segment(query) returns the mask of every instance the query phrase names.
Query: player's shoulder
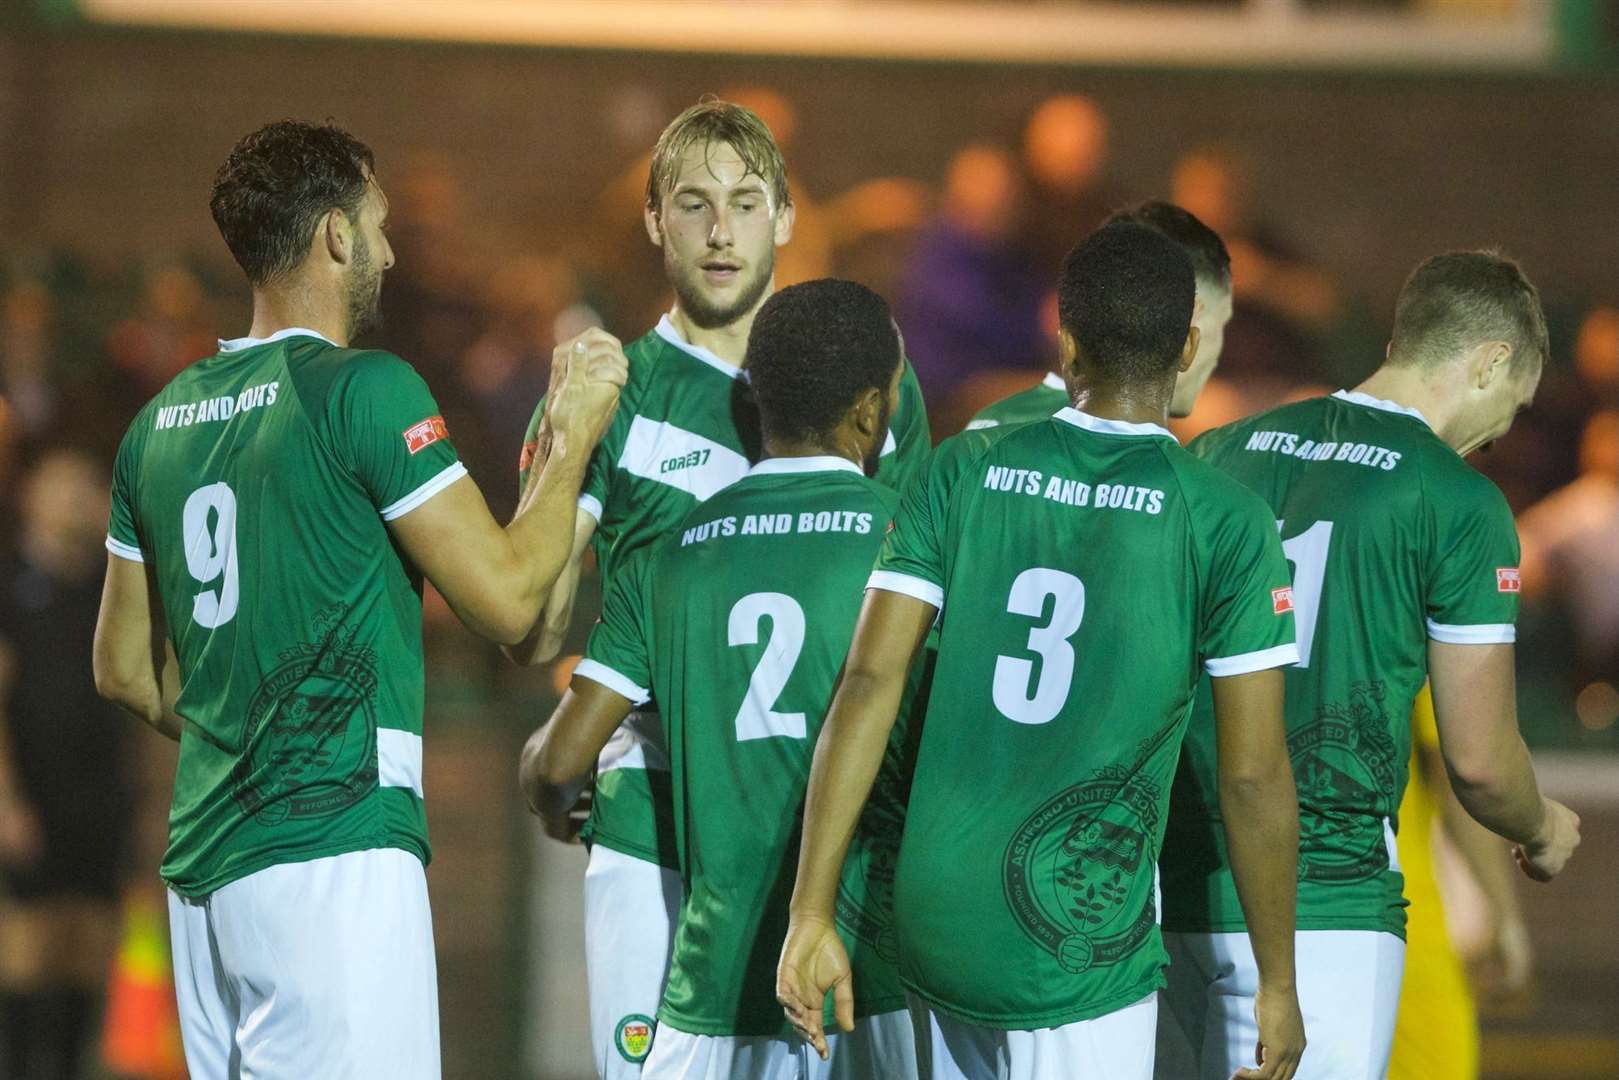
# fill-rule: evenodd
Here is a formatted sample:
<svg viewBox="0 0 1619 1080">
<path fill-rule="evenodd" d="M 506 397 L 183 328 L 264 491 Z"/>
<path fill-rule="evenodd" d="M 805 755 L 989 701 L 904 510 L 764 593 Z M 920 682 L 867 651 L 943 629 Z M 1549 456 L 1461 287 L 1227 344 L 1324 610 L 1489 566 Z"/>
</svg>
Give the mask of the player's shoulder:
<svg viewBox="0 0 1619 1080">
<path fill-rule="evenodd" d="M 1205 431 L 1187 444 L 1187 449 L 1196 457 L 1206 460 L 1219 460 L 1232 453 L 1246 448 L 1257 433 L 1275 431 L 1298 434 L 1309 430 L 1318 423 L 1329 407 L 1330 398 L 1322 396 L 1282 404 Z"/>
<path fill-rule="evenodd" d="M 1165 447 L 1165 459 L 1175 477 L 1194 523 L 1218 518 L 1228 520 L 1233 518 L 1250 519 L 1266 523 L 1269 528 L 1274 515 L 1263 498 L 1249 486 L 1220 468 L 1209 455 L 1198 453 L 1195 440 L 1192 446 L 1182 447 L 1175 443 Z"/>
</svg>

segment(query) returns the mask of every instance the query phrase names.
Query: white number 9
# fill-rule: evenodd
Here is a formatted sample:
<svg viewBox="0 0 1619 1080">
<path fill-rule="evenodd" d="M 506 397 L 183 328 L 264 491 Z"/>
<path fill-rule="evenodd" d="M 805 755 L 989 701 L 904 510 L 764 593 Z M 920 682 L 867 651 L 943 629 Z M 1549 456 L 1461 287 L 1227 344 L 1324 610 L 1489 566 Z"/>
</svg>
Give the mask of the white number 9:
<svg viewBox="0 0 1619 1080">
<path fill-rule="evenodd" d="M 214 629 L 230 621 L 237 613 L 239 602 L 239 585 L 236 538 L 236 501 L 233 491 L 226 483 L 220 482 L 196 489 L 187 500 L 183 512 L 183 533 L 187 566 L 190 573 L 199 583 L 208 584 L 222 578 L 218 589 L 199 592 L 193 599 L 193 620 L 206 629 Z M 210 515 L 214 518 L 210 529 Z"/>
</svg>

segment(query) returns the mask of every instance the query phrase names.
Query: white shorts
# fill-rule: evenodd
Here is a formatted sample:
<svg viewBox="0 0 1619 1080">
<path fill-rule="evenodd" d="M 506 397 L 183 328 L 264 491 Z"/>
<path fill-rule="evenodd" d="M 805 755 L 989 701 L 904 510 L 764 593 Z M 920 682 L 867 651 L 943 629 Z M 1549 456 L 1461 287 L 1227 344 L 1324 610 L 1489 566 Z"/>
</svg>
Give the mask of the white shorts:
<svg viewBox="0 0 1619 1080">
<path fill-rule="evenodd" d="M 925 1080 L 1150 1080 L 1153 1073 L 1154 1034 L 1157 1016 L 1157 994 L 1151 994 L 1135 1003 L 1099 1017 L 1052 1028 L 1029 1030 L 1002 1030 L 969 1024 L 937 1012 L 915 995 L 910 996 L 912 1018 L 915 1025 L 920 1076 Z"/>
<path fill-rule="evenodd" d="M 1403 970 L 1405 943 L 1395 935 L 1383 932 L 1310 930 L 1296 933 L 1295 956 L 1296 980 L 1307 1043 L 1297 1076 L 1302 1080 L 1382 1080 L 1387 1073 Z M 1259 975 L 1247 933 L 1162 934 L 1170 959 L 1164 1021 L 1160 1024 L 1157 1075 L 1161 1080 L 1227 1080 L 1237 1068 L 1253 1066 L 1258 1036 L 1253 1010 Z"/>
<path fill-rule="evenodd" d="M 655 1046 L 643 1069 L 642 1080 L 878 1080 L 914 1080 L 918 1076 L 911 1018 L 907 1012 L 897 1011 L 858 1019 L 852 1032 L 830 1031 L 827 1036 L 829 1060 L 823 1062 L 812 1046 L 794 1037 L 699 1036 L 663 1025 L 658 1029 Z"/>
<path fill-rule="evenodd" d="M 220 888 L 205 899 L 190 901 L 170 891 L 169 906 L 176 990 L 186 1061 L 192 1080 L 437 1080 L 440 1074 L 436 965 L 425 875 L 419 858 L 407 851 L 385 848 L 269 867 Z"/>
<path fill-rule="evenodd" d="M 591 849 L 585 877 L 585 944 L 592 1052 L 598 1075 L 604 1080 L 621 1080 L 638 1077 L 648 1054 L 669 966 L 683 888 L 678 872 L 597 844 Z"/>
</svg>

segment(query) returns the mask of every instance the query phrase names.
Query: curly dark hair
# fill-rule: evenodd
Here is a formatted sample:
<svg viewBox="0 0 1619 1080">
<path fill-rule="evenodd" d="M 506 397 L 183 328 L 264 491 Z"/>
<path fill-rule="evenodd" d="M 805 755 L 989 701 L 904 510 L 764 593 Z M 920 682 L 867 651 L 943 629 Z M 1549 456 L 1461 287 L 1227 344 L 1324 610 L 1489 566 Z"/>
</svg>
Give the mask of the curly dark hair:
<svg viewBox="0 0 1619 1080">
<path fill-rule="evenodd" d="M 1148 200 L 1115 212 L 1104 224 L 1135 223 L 1153 228 L 1179 244 L 1191 261 L 1198 281 L 1227 289 L 1231 288 L 1231 259 L 1227 248 L 1221 237 L 1193 214 L 1176 204 L 1160 200 Z"/>
<path fill-rule="evenodd" d="M 1102 225 L 1066 256 L 1058 288 L 1059 320 L 1088 362 L 1120 384 L 1149 382 L 1173 373 L 1190 330 L 1195 296 L 1193 265 L 1181 247 L 1156 229 L 1132 222 Z"/>
<path fill-rule="evenodd" d="M 800 442 L 819 439 L 834 431 L 862 393 L 873 388 L 885 393 L 900 361 L 900 340 L 887 302 L 875 292 L 853 281 L 820 279 L 789 286 L 770 297 L 755 315 L 744 359 L 765 436 Z"/>
<path fill-rule="evenodd" d="M 210 200 L 211 213 L 230 251 L 254 287 L 267 284 L 296 268 L 305 256 L 316 223 L 328 210 L 339 209 L 352 218 L 358 214 L 375 160 L 369 147 L 332 122 L 320 125 L 284 119 L 267 125 L 239 140 L 216 174 Z"/>
</svg>

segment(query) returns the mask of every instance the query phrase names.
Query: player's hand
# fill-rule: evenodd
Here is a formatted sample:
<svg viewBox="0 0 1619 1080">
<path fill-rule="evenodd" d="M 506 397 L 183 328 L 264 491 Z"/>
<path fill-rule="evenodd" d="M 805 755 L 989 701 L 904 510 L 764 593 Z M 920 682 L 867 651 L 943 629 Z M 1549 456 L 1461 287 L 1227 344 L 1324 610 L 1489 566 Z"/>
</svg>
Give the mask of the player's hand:
<svg viewBox="0 0 1619 1080">
<path fill-rule="evenodd" d="M 833 990 L 835 1020 L 844 1032 L 854 1028 L 852 974 L 847 953 L 832 921 L 814 916 L 793 915 L 777 969 L 776 994 L 787 1018 L 802 1039 L 810 1043 L 823 1061 L 828 1060 L 829 1051 L 823 1027 L 823 1002 L 828 989 Z"/>
<path fill-rule="evenodd" d="M 1577 814 L 1561 803 L 1543 796 L 1544 818 L 1539 835 L 1529 843 L 1514 848 L 1514 858 L 1526 876 L 1537 882 L 1548 882 L 1560 873 L 1580 842 L 1580 820 Z"/>
<path fill-rule="evenodd" d="M 537 810 L 544 832 L 553 839 L 568 844 L 581 844 L 580 832 L 588 820 L 593 802 L 593 785 L 587 785 L 579 794 L 572 806 L 560 811 Z"/>
<path fill-rule="evenodd" d="M 628 363 L 619 340 L 601 328 L 592 328 L 557 346 L 552 357 L 553 385 L 546 416 L 553 433 L 578 442 L 585 448 L 594 447 L 605 432 L 616 408 L 620 389 L 627 381 Z"/>
<path fill-rule="evenodd" d="M 37 861 L 43 853 L 43 836 L 38 820 L 31 807 L 19 799 L 7 798 L 0 800 L 0 864 L 21 867 L 30 865 Z"/>
<path fill-rule="evenodd" d="M 1532 980 L 1533 966 L 1533 951 L 1527 928 L 1520 918 L 1512 917 L 1501 920 L 1483 944 L 1465 956 L 1470 979 L 1481 998 L 1497 1003 L 1521 998 L 1528 992 Z"/>
<path fill-rule="evenodd" d="M 1291 987 L 1285 990 L 1266 987 L 1262 981 L 1256 997 L 1255 1014 L 1260 1039 L 1255 1056 L 1257 1067 L 1240 1069 L 1234 1075 L 1234 1080 L 1291 1080 L 1298 1068 L 1306 1043 L 1303 1021 L 1295 990 Z"/>
</svg>

